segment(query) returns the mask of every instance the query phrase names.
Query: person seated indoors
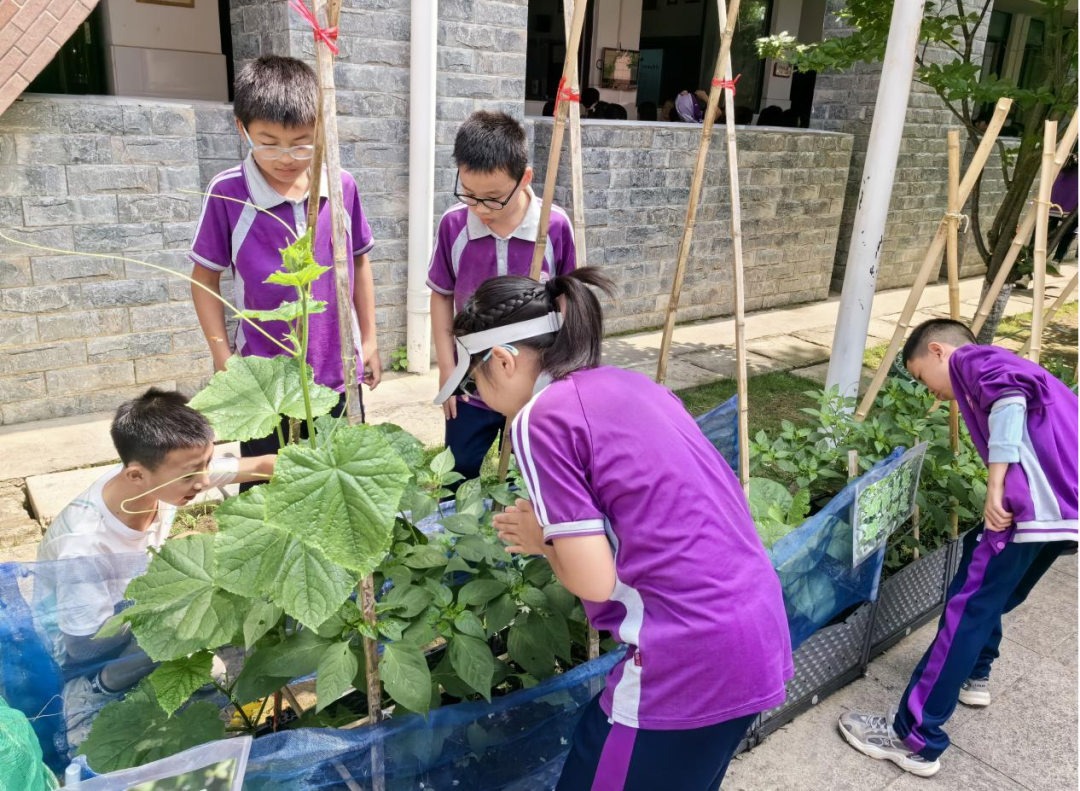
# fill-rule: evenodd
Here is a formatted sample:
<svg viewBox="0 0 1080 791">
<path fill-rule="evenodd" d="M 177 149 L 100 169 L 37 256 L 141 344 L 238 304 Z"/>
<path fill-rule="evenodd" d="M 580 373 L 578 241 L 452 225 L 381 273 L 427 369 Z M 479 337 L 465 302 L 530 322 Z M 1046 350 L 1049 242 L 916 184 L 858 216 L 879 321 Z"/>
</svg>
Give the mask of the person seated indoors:
<svg viewBox="0 0 1080 791">
<path fill-rule="evenodd" d="M 201 492 L 233 482 L 267 480 L 273 473 L 276 456 L 213 459 L 214 433 L 206 417 L 187 405 L 187 399 L 178 392 L 151 388 L 142 395 L 119 406 L 109 430 L 120 461 L 60 512 L 46 531 L 36 558 L 42 564 L 35 588 L 35 611 L 50 622 L 42 624 L 52 643 L 53 654 L 63 669 L 91 668 L 66 683 L 63 695 L 69 745 L 75 747 L 87 737 L 95 714 L 152 671 L 155 665 L 138 647 L 127 623 L 115 636 L 94 638 L 104 624 L 124 607 L 124 592 L 138 565 L 130 563 L 132 554 L 159 549 L 168 537 L 179 508 L 192 503 Z"/>
<path fill-rule="evenodd" d="M 764 108 L 759 115 L 757 121 L 757 126 L 781 127 L 785 125 L 785 121 L 783 111 L 778 105 L 771 105 Z"/>
</svg>

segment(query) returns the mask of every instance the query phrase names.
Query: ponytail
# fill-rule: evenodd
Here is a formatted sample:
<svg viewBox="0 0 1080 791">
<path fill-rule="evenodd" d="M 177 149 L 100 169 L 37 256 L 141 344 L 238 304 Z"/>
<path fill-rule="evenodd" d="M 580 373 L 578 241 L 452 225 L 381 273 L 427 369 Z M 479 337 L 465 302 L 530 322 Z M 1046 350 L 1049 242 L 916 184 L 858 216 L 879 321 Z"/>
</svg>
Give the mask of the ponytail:
<svg viewBox="0 0 1080 791">
<path fill-rule="evenodd" d="M 542 369 L 555 379 L 561 379 L 578 370 L 597 367 L 601 361 L 603 333 L 603 314 L 599 300 L 589 286 L 598 288 L 612 296 L 614 288 L 612 281 L 594 267 L 585 267 L 541 284 L 528 278 L 517 276 L 504 276 L 491 279 L 482 284 L 460 313 L 455 317 L 453 330 L 456 337 L 540 317 L 552 311 L 562 312 L 563 324 L 560 331 L 518 341 L 514 344 L 539 351 Z"/>
</svg>

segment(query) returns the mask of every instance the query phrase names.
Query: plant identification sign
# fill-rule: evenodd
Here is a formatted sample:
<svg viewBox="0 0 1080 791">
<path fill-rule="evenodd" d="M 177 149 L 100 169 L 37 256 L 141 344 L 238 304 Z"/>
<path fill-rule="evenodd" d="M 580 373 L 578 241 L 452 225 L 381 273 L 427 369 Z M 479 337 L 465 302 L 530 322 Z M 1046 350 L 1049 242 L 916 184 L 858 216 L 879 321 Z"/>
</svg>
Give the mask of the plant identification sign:
<svg viewBox="0 0 1080 791">
<path fill-rule="evenodd" d="M 852 564 L 856 566 L 884 546 L 889 536 L 912 515 L 927 447 L 925 442 L 909 450 L 878 475 L 866 475 L 857 485 L 852 515 L 853 543 Z"/>
</svg>

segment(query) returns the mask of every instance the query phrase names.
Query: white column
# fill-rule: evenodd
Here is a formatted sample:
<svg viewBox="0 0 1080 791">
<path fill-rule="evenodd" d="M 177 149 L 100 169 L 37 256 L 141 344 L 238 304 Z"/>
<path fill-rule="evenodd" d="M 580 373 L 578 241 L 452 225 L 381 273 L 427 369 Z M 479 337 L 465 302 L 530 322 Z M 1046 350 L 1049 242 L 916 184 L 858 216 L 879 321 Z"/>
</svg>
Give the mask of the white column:
<svg viewBox="0 0 1080 791">
<path fill-rule="evenodd" d="M 846 266 L 843 288 L 835 327 L 832 352 L 827 377 L 827 387 L 839 385 L 841 394 L 850 397 L 857 396 L 889 205 L 904 126 L 924 5 L 918 2 L 896 2 L 893 7 L 889 34 L 882 69 Z"/>
<path fill-rule="evenodd" d="M 411 0 L 409 165 L 409 219 L 407 297 L 407 359 L 409 372 L 426 373 L 430 368 L 431 351 L 430 292 L 426 285 L 427 273 L 432 250 L 435 159 L 437 36 L 438 28 L 437 3 L 426 0 Z"/>
</svg>

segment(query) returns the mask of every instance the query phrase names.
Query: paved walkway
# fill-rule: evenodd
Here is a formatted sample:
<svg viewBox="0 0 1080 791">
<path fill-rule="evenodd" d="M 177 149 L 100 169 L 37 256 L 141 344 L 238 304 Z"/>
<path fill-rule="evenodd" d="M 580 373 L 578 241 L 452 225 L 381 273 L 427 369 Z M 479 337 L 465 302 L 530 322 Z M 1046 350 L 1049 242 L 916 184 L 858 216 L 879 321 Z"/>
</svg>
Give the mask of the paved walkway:
<svg viewBox="0 0 1080 791">
<path fill-rule="evenodd" d="M 867 676 L 830 697 L 733 763 L 724 791 L 869 791 L 935 788 L 968 791 L 1070 791 L 1077 788 L 1077 565 L 1075 556 L 1060 560 L 1022 608 L 1006 617 L 1006 636 L 994 679 L 994 704 L 982 711 L 960 707 L 949 730 L 956 745 L 945 755 L 941 772 L 930 781 L 909 776 L 892 766 L 857 755 L 836 732 L 836 720 L 844 710 L 869 707 L 883 711 L 898 701 L 909 674 L 932 637 L 933 626 L 926 626 L 871 663 Z M 42 517 L 51 518 L 58 502 L 74 497 L 96 473 L 84 469 L 116 460 L 107 432 L 110 415 L 93 415 L 0 428 L 0 560 L 32 560 L 40 537 L 39 523 L 30 517 L 25 500 L 28 483 Z M 746 317 L 746 333 L 751 373 L 786 369 L 823 382 L 838 302 L 834 300 Z M 728 318 L 676 328 L 667 384 L 676 389 L 734 376 L 734 321 Z M 369 420 L 398 423 L 430 445 L 442 444 L 442 413 L 429 403 L 437 389 L 437 373 L 421 376 L 392 375 L 367 399 Z M 605 344 L 606 362 L 654 374 L 660 341 L 659 331 L 609 339 Z M 876 295 L 868 346 L 887 342 L 908 293 L 902 290 Z M 915 321 L 947 313 L 948 296 L 945 286 L 928 287 Z M 981 280 L 964 281 L 961 292 L 965 315 L 975 313 Z M 1009 314 L 1031 311 L 1031 296 L 1019 294 L 1010 299 Z M 1073 272 L 1070 268 L 1062 279 L 1051 279 L 1049 295 L 1056 294 Z"/>
</svg>

